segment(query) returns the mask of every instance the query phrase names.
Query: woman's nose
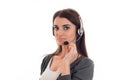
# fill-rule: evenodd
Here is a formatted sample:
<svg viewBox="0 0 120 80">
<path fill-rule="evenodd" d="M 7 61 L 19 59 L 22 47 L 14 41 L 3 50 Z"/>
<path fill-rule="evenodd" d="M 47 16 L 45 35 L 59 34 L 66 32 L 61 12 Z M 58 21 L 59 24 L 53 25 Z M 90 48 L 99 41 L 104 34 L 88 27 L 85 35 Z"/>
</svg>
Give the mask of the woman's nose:
<svg viewBox="0 0 120 80">
<path fill-rule="evenodd" d="M 62 34 L 63 36 L 64 32 L 63 30 L 58 30 L 57 33 L 57 35 L 61 36 Z"/>
</svg>

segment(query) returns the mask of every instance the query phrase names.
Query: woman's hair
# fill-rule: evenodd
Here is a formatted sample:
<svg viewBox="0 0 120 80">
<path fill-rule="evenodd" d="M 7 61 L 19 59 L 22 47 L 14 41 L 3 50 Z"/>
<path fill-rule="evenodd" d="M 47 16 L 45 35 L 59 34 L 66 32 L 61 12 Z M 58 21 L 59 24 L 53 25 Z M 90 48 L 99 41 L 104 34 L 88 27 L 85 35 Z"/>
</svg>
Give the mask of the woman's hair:
<svg viewBox="0 0 120 80">
<path fill-rule="evenodd" d="M 85 32 L 84 30 L 82 36 L 79 35 L 78 30 L 80 30 L 82 25 L 80 24 L 82 23 L 81 20 L 82 22 L 80 15 L 77 13 L 78 12 L 72 9 L 62 9 L 64 10 L 60 10 L 55 13 L 53 17 L 53 24 L 56 17 L 66 18 L 67 19 L 76 26 L 76 45 L 78 53 L 82 55 L 83 56 L 88 57 L 87 50 L 86 51 L 85 37 Z M 53 55 L 57 55 L 58 54 L 62 51 L 62 47 L 60 46 L 59 45 L 57 49 L 53 54 Z M 54 29 L 53 31 L 53 36 L 54 34 Z"/>
</svg>

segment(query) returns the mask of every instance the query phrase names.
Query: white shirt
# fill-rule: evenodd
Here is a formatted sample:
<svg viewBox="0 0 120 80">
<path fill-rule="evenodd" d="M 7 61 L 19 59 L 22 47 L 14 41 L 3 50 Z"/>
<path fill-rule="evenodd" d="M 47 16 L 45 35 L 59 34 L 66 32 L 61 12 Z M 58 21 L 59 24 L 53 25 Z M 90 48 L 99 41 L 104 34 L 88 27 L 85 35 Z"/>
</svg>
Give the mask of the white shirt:
<svg viewBox="0 0 120 80">
<path fill-rule="evenodd" d="M 51 58 L 49 62 L 47 67 L 41 76 L 42 77 L 38 80 L 57 80 L 58 76 L 60 75 L 60 71 L 51 71 L 50 69 L 50 65 L 52 58 Z"/>
</svg>

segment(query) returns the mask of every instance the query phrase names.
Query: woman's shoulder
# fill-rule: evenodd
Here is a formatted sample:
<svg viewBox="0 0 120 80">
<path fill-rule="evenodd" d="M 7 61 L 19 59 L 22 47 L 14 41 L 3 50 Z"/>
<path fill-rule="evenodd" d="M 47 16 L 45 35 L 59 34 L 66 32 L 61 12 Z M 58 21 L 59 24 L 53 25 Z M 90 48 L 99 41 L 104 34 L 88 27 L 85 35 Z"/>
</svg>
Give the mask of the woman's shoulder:
<svg viewBox="0 0 120 80">
<path fill-rule="evenodd" d="M 93 60 L 88 57 L 82 56 L 82 60 L 84 63 L 88 63 L 93 64 L 94 63 Z"/>
<path fill-rule="evenodd" d="M 44 57 L 41 64 L 41 75 L 43 73 L 47 66 L 52 56 L 52 54 L 49 54 L 45 56 Z"/>
<path fill-rule="evenodd" d="M 79 58 L 74 61 L 71 65 L 72 69 L 73 67 L 77 69 L 79 68 L 80 69 L 88 67 L 93 67 L 94 65 L 94 64 L 93 60 L 89 58 L 84 56 L 80 56 Z"/>
<path fill-rule="evenodd" d="M 93 76 L 94 68 L 94 63 L 93 62 L 90 58 L 83 56 L 79 57 L 74 63 L 73 65 L 72 63 L 71 70 L 71 74 L 73 74 L 73 76 L 77 76 L 79 79 L 86 80 L 92 80 Z"/>
<path fill-rule="evenodd" d="M 94 64 L 93 60 L 88 57 L 82 56 L 78 59 L 78 66 L 84 67 L 91 66 L 92 66 L 93 68 Z"/>
<path fill-rule="evenodd" d="M 51 58 L 53 54 L 48 54 L 44 56 L 43 61 L 44 62 L 49 61 Z"/>
</svg>

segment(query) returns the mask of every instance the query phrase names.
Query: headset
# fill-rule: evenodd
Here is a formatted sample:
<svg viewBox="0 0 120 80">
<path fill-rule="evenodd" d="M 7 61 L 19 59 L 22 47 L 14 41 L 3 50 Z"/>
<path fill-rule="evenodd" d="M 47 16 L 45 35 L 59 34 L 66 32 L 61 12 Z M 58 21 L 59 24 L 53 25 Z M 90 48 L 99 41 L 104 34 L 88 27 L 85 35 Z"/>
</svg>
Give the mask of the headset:
<svg viewBox="0 0 120 80">
<path fill-rule="evenodd" d="M 77 40 L 75 41 L 78 41 L 82 36 L 84 32 L 82 19 L 80 17 L 80 25 L 78 29 L 77 30 L 77 35 L 79 36 Z M 54 28 L 52 28 L 53 34 L 54 37 Z"/>
<path fill-rule="evenodd" d="M 77 33 L 79 36 L 77 40 L 75 41 L 78 41 L 82 36 L 84 32 L 82 19 L 80 17 L 80 27 L 77 31 Z"/>
</svg>

